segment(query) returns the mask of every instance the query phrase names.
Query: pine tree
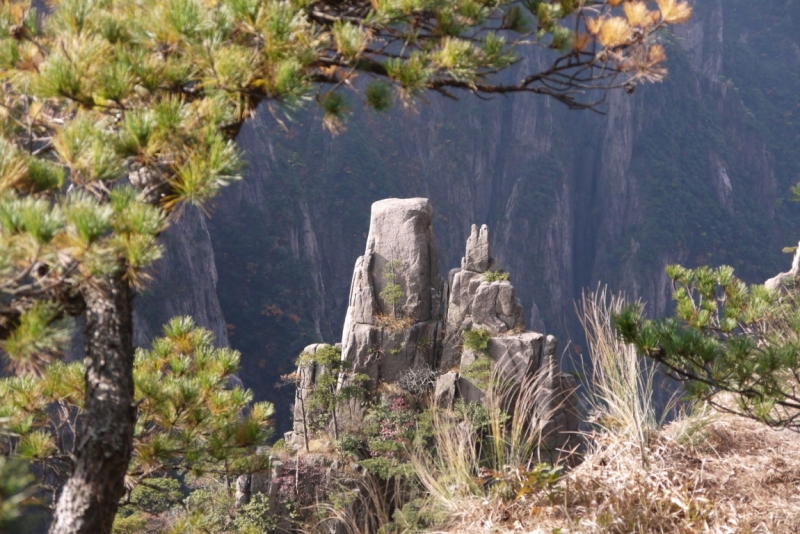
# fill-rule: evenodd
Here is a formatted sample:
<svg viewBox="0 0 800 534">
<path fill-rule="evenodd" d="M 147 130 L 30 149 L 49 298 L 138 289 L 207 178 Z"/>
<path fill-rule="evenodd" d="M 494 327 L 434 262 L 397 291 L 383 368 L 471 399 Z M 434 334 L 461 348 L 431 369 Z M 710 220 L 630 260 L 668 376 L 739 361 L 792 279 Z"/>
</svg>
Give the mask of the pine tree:
<svg viewBox="0 0 800 534">
<path fill-rule="evenodd" d="M 210 331 L 196 326 L 190 317 L 177 317 L 164 326 L 164 336 L 153 341 L 150 350 L 137 349 L 134 360 L 133 375 L 138 413 L 132 444 L 133 453 L 125 473 L 129 493 L 140 484 L 154 486 L 154 479 L 184 477 L 200 478 L 209 474 L 228 480 L 236 476 L 264 469 L 268 459 L 257 454 L 257 446 L 264 444 L 271 434 L 273 406 L 266 402 L 254 403 L 252 392 L 237 386 L 233 376 L 239 365 L 240 354 L 234 350 L 216 348 Z M 41 486 L 50 496 L 44 501 L 55 503 L 64 483 L 71 477 L 76 466 L 75 453 L 80 445 L 80 428 L 86 421 L 83 362 L 65 363 L 57 361 L 46 365 L 39 374 L 0 379 L 0 417 L 8 421 L 0 436 L 0 446 L 16 457 L 31 463 L 44 481 Z"/>
<path fill-rule="evenodd" d="M 458 90 L 486 95 L 525 92 L 548 95 L 574 108 L 594 108 L 605 91 L 663 78 L 664 49 L 650 38 L 653 33 L 691 16 L 685 1 L 535 0 L 518 4 L 508 0 L 392 0 L 336 2 L 321 0 L 52 0 L 48 13 L 38 13 L 29 0 L 0 0 L 0 305 L 0 339 L 14 369 L 35 373 L 57 358 L 66 341 L 63 319 L 82 316 L 85 340 L 83 419 L 70 473 L 57 505 L 51 533 L 109 533 L 122 494 L 140 409 L 135 396 L 132 315 L 135 290 L 147 282 L 147 267 L 162 254 L 157 238 L 186 202 L 205 208 L 220 188 L 239 178 L 242 158 L 232 139 L 260 104 L 280 121 L 279 113 L 313 99 L 324 109 L 324 123 L 333 133 L 342 127 L 350 93 L 377 111 L 386 109 L 396 100 L 410 106 L 428 90 L 452 98 Z M 496 75 L 519 61 L 518 49 L 529 44 L 553 50 L 553 63 L 539 72 L 516 72 L 516 81 L 504 83 Z M 598 98 L 584 96 L 592 88 L 600 91 Z"/>
<path fill-rule="evenodd" d="M 683 383 L 689 395 L 696 400 L 708 402 L 719 410 L 746 416 L 777 427 L 787 427 L 800 432 L 800 308 L 795 279 L 790 287 L 771 292 L 763 285 L 748 286 L 734 276 L 732 268 L 725 266 L 714 269 L 705 266 L 693 270 L 673 265 L 668 267 L 667 272 L 672 281 L 676 310 L 673 317 L 656 321 L 645 319 L 640 305 L 629 305 L 614 318 L 617 331 L 625 341 L 633 344 L 644 355 L 662 364 L 670 377 Z M 733 402 L 719 395 L 728 393 Z"/>
<path fill-rule="evenodd" d="M 12 460 L 0 455 L 0 532 L 9 521 L 16 518 L 20 514 L 22 505 L 31 497 L 33 478 L 24 462 L 17 460 Z"/>
</svg>

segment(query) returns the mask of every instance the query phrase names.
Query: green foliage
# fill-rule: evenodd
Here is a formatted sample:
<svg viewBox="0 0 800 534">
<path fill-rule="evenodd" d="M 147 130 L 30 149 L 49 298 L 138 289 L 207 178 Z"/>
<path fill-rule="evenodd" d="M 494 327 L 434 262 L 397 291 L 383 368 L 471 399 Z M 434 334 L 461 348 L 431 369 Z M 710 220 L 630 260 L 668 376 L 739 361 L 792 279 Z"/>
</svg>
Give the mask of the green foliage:
<svg viewBox="0 0 800 534">
<path fill-rule="evenodd" d="M 137 512 L 127 516 L 122 516 L 118 515 L 115 519 L 112 529 L 112 534 L 139 534 L 146 530 L 147 521 L 143 515 Z"/>
<path fill-rule="evenodd" d="M 211 533 L 260 534 L 274 532 L 278 522 L 278 515 L 275 510 L 271 510 L 269 504 L 269 495 L 262 493 L 254 493 L 248 502 L 237 509 L 234 496 L 234 488 L 217 476 L 211 476 L 193 484 L 193 489 L 183 503 L 183 507 L 175 507 L 171 513 L 174 518 L 170 532 L 177 534 Z"/>
<path fill-rule="evenodd" d="M 359 436 L 349 433 L 344 433 L 336 443 L 337 450 L 342 456 L 347 455 L 357 456 L 365 450 L 367 444 L 365 440 Z"/>
<path fill-rule="evenodd" d="M 466 402 L 462 399 L 456 399 L 453 406 L 453 411 L 457 418 L 466 422 L 477 432 L 481 432 L 489 429 L 489 427 L 493 420 L 491 411 L 484 403 L 472 401 Z M 509 416 L 505 413 L 501 414 L 495 414 L 498 418 L 507 420 Z"/>
<path fill-rule="evenodd" d="M 252 495 L 250 501 L 239 509 L 236 517 L 232 524 L 242 532 L 273 532 L 278 524 L 278 519 L 274 511 L 269 508 L 269 495 L 262 493 L 257 493 Z"/>
<path fill-rule="evenodd" d="M 13 366 L 19 370 L 35 370 L 40 368 L 41 364 L 60 353 L 67 345 L 70 333 L 66 321 L 58 321 L 61 311 L 57 305 L 45 302 L 37 302 L 30 308 L 20 315 L 18 327 L 10 334 L 8 338 L 0 342 L 0 346 L 9 357 Z"/>
<path fill-rule="evenodd" d="M 376 81 L 369 84 L 366 88 L 365 95 L 368 105 L 378 112 L 386 111 L 390 108 L 391 104 L 392 93 L 391 86 L 383 82 Z"/>
<path fill-rule="evenodd" d="M 736 401 L 735 411 L 776 426 L 796 427 L 794 411 L 800 408 L 800 401 L 794 393 L 800 366 L 800 310 L 792 290 L 769 291 L 763 286 L 748 286 L 734 276 L 731 267 L 687 269 L 679 266 L 669 266 L 667 272 L 673 282 L 673 298 L 676 302 L 675 316 L 661 321 L 644 319 L 638 306 L 630 305 L 614 316 L 616 330 L 626 342 L 632 343 L 645 355 L 664 365 L 672 378 L 682 381 L 692 398 L 710 401 L 724 410 L 732 409 L 715 402 L 718 392 L 732 392 Z"/>
<path fill-rule="evenodd" d="M 386 457 L 378 457 L 365 459 L 360 461 L 360 465 L 370 473 L 378 477 L 383 480 L 388 481 L 397 478 L 410 478 L 414 476 L 413 466 L 407 462 L 399 462 Z M 383 452 L 378 449 L 377 452 Z"/>
<path fill-rule="evenodd" d="M 190 474 L 196 478 L 210 472 L 223 472 L 229 476 L 263 469 L 268 460 L 255 452 L 271 435 L 272 406 L 267 403 L 252 403 L 252 393 L 238 387 L 228 388 L 229 379 L 238 367 L 240 355 L 233 350 L 215 348 L 213 334 L 199 327 L 189 317 L 177 317 L 164 326 L 164 336 L 155 340 L 150 349 L 137 349 L 134 365 L 135 396 L 138 401 L 138 415 L 134 438 L 134 453 L 127 474 L 129 482 L 134 485 L 129 506 L 155 514 L 182 500 L 179 482 L 163 475 Z M 13 456 L 35 460 L 48 475 L 60 478 L 67 475 L 59 458 L 66 453 L 64 439 L 54 439 L 65 432 L 73 432 L 82 415 L 83 384 L 83 364 L 54 362 L 43 367 L 41 374 L 0 379 L 0 442 Z M 48 410 L 55 402 L 64 407 L 61 411 Z"/>
<path fill-rule="evenodd" d="M 0 529 L 9 521 L 19 516 L 25 503 L 31 496 L 31 485 L 33 477 L 28 468 L 27 462 L 11 459 L 0 454 Z"/>
<path fill-rule="evenodd" d="M 461 375 L 481 390 L 486 390 L 491 382 L 493 370 L 493 361 L 489 355 L 481 354 L 477 359 L 465 367 L 461 369 Z"/>
<path fill-rule="evenodd" d="M 191 534 L 195 532 L 236 532 L 234 521 L 236 517 L 236 512 L 234 496 L 231 488 L 218 479 L 211 479 L 208 483 L 201 485 L 192 491 L 185 500 L 186 510 L 176 520 L 172 530 L 177 534 Z"/>
<path fill-rule="evenodd" d="M 135 508 L 148 513 L 156 515 L 166 511 L 183 500 L 183 495 L 181 483 L 173 478 L 166 477 L 164 478 L 151 478 L 143 479 L 140 484 L 131 491 L 130 498 L 130 505 Z"/>
<path fill-rule="evenodd" d="M 392 532 L 415 532 L 422 531 L 441 523 L 446 517 L 444 513 L 432 506 L 428 500 L 423 498 L 415 498 L 406 503 L 401 507 L 397 508 L 392 516 L 392 522 L 385 526 L 381 532 L 389 533 Z"/>
<path fill-rule="evenodd" d="M 369 376 L 362 374 L 354 374 L 348 371 L 350 364 L 342 360 L 340 351 L 334 346 L 327 345 L 312 353 L 302 352 L 297 359 L 296 363 L 298 367 L 316 366 L 317 371 L 311 393 L 305 401 L 304 409 L 309 420 L 304 422 L 308 428 L 319 431 L 332 419 L 335 439 L 339 440 L 339 431 L 337 410 L 339 406 L 349 401 L 361 398 L 366 393 L 363 384 L 369 380 Z"/>
<path fill-rule="evenodd" d="M 463 347 L 484 354 L 488 347 L 488 343 L 491 336 L 487 330 L 481 328 L 465 330 L 463 334 Z"/>
<path fill-rule="evenodd" d="M 484 281 L 490 282 L 503 281 L 509 281 L 510 277 L 509 273 L 501 271 L 486 271 L 482 276 Z"/>
</svg>

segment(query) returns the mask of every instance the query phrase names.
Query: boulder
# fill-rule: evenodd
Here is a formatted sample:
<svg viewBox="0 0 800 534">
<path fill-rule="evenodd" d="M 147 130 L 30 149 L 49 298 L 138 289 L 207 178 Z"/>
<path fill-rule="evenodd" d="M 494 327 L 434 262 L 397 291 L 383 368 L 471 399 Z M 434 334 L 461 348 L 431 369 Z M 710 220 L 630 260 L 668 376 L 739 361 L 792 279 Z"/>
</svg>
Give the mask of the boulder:
<svg viewBox="0 0 800 534">
<path fill-rule="evenodd" d="M 436 382 L 434 393 L 434 404 L 441 408 L 448 408 L 452 407 L 456 392 L 456 386 L 458 379 L 458 374 L 454 372 L 449 372 L 439 376 Z"/>
<path fill-rule="evenodd" d="M 483 281 L 482 275 L 472 271 L 460 270 L 453 274 L 451 286 L 449 290 L 449 301 L 447 304 L 447 322 L 448 326 L 456 329 L 460 328 L 465 318 L 471 314 L 471 310 L 472 302 L 478 287 Z"/>
<path fill-rule="evenodd" d="M 459 377 L 458 382 L 458 390 L 459 398 L 463 399 L 464 402 L 483 402 L 485 398 L 485 392 L 475 384 L 463 377 Z"/>
<path fill-rule="evenodd" d="M 544 339 L 540 333 L 527 332 L 521 334 L 489 338 L 488 349 L 495 366 L 499 367 L 503 376 L 507 379 L 521 383 L 528 377 L 533 377 L 540 368 Z"/>
<path fill-rule="evenodd" d="M 342 356 L 343 360 L 350 362 L 353 372 L 369 375 L 371 387 L 380 381 L 395 382 L 410 368 L 424 366 L 433 367 L 438 344 L 440 321 L 428 321 L 413 324 L 407 328 L 396 330 L 384 327 L 360 324 L 352 324 L 350 331 L 345 333 Z"/>
<path fill-rule="evenodd" d="M 362 256 L 357 258 L 351 283 L 351 287 L 346 320 L 361 324 L 373 324 L 375 314 L 378 309 L 377 295 L 371 282 L 372 276 L 370 270 L 374 255 L 368 252 L 366 256 Z"/>
<path fill-rule="evenodd" d="M 766 281 L 764 285 L 769 291 L 775 291 L 783 288 L 795 282 L 800 272 L 800 243 L 799 243 L 794 255 L 791 270 L 785 273 L 781 273 Z"/>
<path fill-rule="evenodd" d="M 298 375 L 297 385 L 295 391 L 295 398 L 293 414 L 293 427 L 290 444 L 296 448 L 303 446 L 304 442 L 304 416 L 309 417 L 308 413 L 304 413 L 307 400 L 313 389 L 317 373 L 320 371 L 315 364 L 304 366 L 299 366 L 296 372 Z M 307 345 L 303 351 L 313 355 L 321 348 L 329 345 L 322 343 Z"/>
<path fill-rule="evenodd" d="M 483 328 L 493 335 L 504 333 L 510 330 L 524 328 L 524 310 L 516 298 L 513 286 L 507 281 L 488 282 L 482 281 L 477 288 L 471 304 L 471 311 L 473 328 Z"/>
<path fill-rule="evenodd" d="M 370 225 L 365 256 L 373 258 L 369 267 L 370 280 L 375 295 L 379 295 L 389 281 L 384 279 L 383 270 L 389 261 L 399 261 L 396 283 L 400 285 L 405 295 L 397 305 L 403 316 L 413 318 L 415 323 L 438 318 L 442 287 L 438 269 L 438 254 L 432 225 L 433 219 L 433 209 L 428 200 L 423 198 L 389 199 L 376 202 L 372 205 Z M 378 309 L 385 314 L 391 313 L 391 309 L 378 297 Z"/>
</svg>

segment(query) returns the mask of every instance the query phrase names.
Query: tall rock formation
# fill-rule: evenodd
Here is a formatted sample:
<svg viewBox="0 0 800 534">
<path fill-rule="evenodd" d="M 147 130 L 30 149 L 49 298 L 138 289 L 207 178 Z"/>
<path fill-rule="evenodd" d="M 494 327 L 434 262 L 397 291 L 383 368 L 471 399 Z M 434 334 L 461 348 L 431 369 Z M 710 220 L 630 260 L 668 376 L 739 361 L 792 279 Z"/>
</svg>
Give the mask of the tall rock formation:
<svg viewBox="0 0 800 534">
<path fill-rule="evenodd" d="M 465 256 L 461 259 L 461 268 L 451 270 L 449 274 L 449 287 L 446 312 L 446 331 L 442 356 L 442 367 L 446 369 L 459 362 L 463 332 L 475 328 L 483 328 L 492 335 L 497 335 L 512 331 L 524 330 L 524 312 L 512 286 L 509 282 L 498 280 L 491 282 L 484 279 L 484 273 L 500 273 L 501 269 L 498 261 L 491 256 L 488 227 L 484 224 L 479 230 L 477 225 L 472 225 L 471 233 L 467 241 Z"/>
<path fill-rule="evenodd" d="M 356 260 L 341 345 L 341 356 L 353 373 L 369 375 L 369 389 L 375 389 L 379 382 L 398 383 L 411 369 L 436 368 L 441 374 L 436 385 L 435 400 L 440 405 L 451 404 L 457 397 L 469 401 L 482 401 L 488 381 L 475 381 L 468 372 L 479 357 L 487 358 L 503 379 L 516 384 L 535 383 L 542 389 L 540 410 L 550 419 L 545 432 L 551 452 L 574 447 L 579 423 L 573 377 L 559 373 L 555 337 L 525 331 L 524 311 L 508 278 L 491 252 L 488 226 L 473 226 L 460 267 L 451 271 L 448 284 L 439 276 L 437 247 L 433 230 L 434 210 L 426 198 L 380 200 L 372 205 L 370 226 L 365 253 Z M 293 433 L 287 436 L 299 449 L 303 442 L 306 400 L 313 388 L 317 370 L 313 364 L 300 367 L 294 414 Z M 466 331 L 479 331 L 488 338 L 485 350 L 477 351 L 463 345 Z M 382 297 L 389 283 L 397 284 L 403 293 L 395 303 Z M 314 344 L 306 347 L 305 352 L 312 354 L 324 345 Z"/>
<path fill-rule="evenodd" d="M 351 363 L 354 372 L 367 374 L 373 383 L 380 381 L 395 382 L 408 368 L 435 365 L 440 327 L 440 312 L 443 283 L 439 275 L 437 248 L 433 231 L 433 209 L 426 198 L 381 200 L 372 205 L 370 225 L 365 254 L 357 259 L 352 281 L 342 340 L 342 358 Z M 390 261 L 394 266 L 395 282 L 401 289 L 402 295 L 392 306 L 381 295 L 388 283 L 386 268 Z"/>
</svg>

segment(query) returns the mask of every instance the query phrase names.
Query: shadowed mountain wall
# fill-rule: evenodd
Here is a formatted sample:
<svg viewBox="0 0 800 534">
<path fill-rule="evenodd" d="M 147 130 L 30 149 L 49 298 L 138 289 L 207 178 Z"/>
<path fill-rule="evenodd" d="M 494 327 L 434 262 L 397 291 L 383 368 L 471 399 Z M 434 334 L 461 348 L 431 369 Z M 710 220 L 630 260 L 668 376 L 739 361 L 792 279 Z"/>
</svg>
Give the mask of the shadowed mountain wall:
<svg viewBox="0 0 800 534">
<path fill-rule="evenodd" d="M 464 94 L 458 103 L 434 96 L 415 110 L 397 109 L 383 116 L 373 115 L 354 99 L 347 131 L 334 138 L 323 131 L 316 111 L 298 115 L 284 132 L 266 111 L 245 126 L 238 140 L 248 157 L 247 179 L 223 191 L 206 223 L 209 235 L 197 240 L 197 250 L 210 251 L 218 277 L 215 292 L 211 268 L 188 268 L 196 259 L 189 249 L 174 253 L 164 277 L 181 276 L 198 295 L 171 307 L 150 301 L 154 309 L 206 314 L 214 331 L 227 333 L 231 346 L 243 351 L 243 381 L 262 399 L 277 401 L 279 414 L 286 414 L 293 395 L 273 389 L 280 374 L 292 371 L 294 358 L 307 344 L 341 338 L 354 259 L 365 251 L 371 203 L 386 197 L 426 197 L 437 207 L 434 219 L 441 273 L 458 266 L 472 223 L 491 227 L 493 254 L 511 274 L 530 329 L 567 339 L 578 332 L 573 303 L 583 289 L 602 283 L 647 302 L 650 314 L 664 314 L 670 305 L 670 290 L 664 269 L 667 264 L 731 264 L 748 282 L 762 281 L 783 268 L 787 260 L 780 248 L 797 241 L 798 207 L 787 201 L 790 185 L 800 178 L 800 100 L 800 30 L 793 0 L 768 0 L 756 4 L 742 0 L 697 0 L 694 20 L 675 33 L 661 36 L 670 56 L 668 77 L 663 84 L 640 87 L 634 95 L 609 94 L 605 115 L 570 111 L 545 98 L 530 96 L 501 97 L 485 102 Z M 142 339 L 163 314 L 145 312 L 139 322 Z M 528 69 L 545 63 L 535 52 L 516 68 Z M 206 296 L 215 293 L 223 316 L 214 313 Z M 582 351 L 578 336 L 570 354 Z M 161 279 L 156 287 L 178 287 Z"/>
</svg>

